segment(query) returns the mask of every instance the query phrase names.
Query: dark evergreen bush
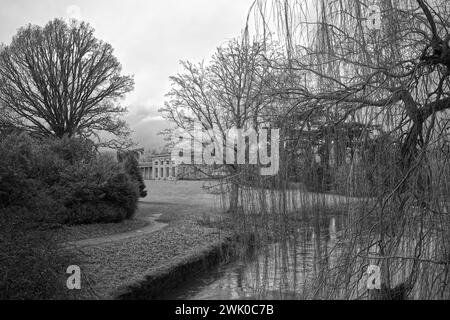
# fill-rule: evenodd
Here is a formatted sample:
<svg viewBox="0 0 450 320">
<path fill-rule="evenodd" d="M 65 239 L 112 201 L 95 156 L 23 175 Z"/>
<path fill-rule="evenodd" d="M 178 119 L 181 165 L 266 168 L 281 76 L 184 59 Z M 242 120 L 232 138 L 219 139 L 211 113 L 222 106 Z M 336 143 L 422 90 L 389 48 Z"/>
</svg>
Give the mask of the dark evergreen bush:
<svg viewBox="0 0 450 320">
<path fill-rule="evenodd" d="M 25 134 L 7 136 L 0 140 L 0 196 L 1 204 L 5 207 L 16 205 L 27 208 L 32 212 L 41 211 L 46 213 L 40 215 L 40 219 L 48 219 L 48 222 L 69 224 L 118 222 L 124 219 L 132 217 L 136 209 L 139 195 L 139 182 L 129 174 L 124 164 L 118 163 L 107 157 L 95 153 L 92 143 L 78 139 L 54 139 L 36 140 Z"/>
<path fill-rule="evenodd" d="M 132 179 L 135 180 L 138 185 L 140 197 L 146 197 L 147 191 L 145 190 L 146 186 L 144 182 L 142 174 L 139 168 L 138 155 L 138 151 L 129 151 L 127 152 L 118 152 L 118 158 L 119 162 L 123 163 L 125 170 Z"/>
<path fill-rule="evenodd" d="M 77 258 L 68 255 L 60 246 L 65 239 L 58 238 L 54 231 L 63 224 L 79 224 L 117 222 L 132 217 L 136 209 L 139 194 L 137 182 L 128 174 L 123 165 L 95 152 L 92 143 L 79 139 L 36 139 L 24 134 L 13 134 L 0 136 L 0 299 L 41 299 L 68 298 L 68 292 L 65 285 L 67 266 L 74 264 Z"/>
</svg>

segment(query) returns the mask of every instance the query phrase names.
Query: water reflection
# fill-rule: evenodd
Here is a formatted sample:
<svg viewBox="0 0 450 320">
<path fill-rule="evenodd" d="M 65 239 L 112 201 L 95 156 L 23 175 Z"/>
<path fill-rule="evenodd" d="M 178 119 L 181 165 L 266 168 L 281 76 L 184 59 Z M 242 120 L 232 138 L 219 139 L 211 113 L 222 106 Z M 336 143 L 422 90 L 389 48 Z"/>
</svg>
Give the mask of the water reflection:
<svg viewBox="0 0 450 320">
<path fill-rule="evenodd" d="M 174 299 L 198 299 L 202 300 L 213 299 L 229 300 L 234 299 L 291 299 L 305 296 L 307 290 L 311 290 L 310 282 L 313 277 L 325 277 L 325 271 L 333 268 L 338 252 L 337 245 L 340 233 L 344 225 L 342 216 L 331 215 L 305 220 L 300 223 L 297 231 L 289 240 L 271 244 L 255 252 L 246 255 L 236 261 L 218 267 L 207 274 L 195 277 L 179 288 L 169 296 L 163 298 Z"/>
</svg>

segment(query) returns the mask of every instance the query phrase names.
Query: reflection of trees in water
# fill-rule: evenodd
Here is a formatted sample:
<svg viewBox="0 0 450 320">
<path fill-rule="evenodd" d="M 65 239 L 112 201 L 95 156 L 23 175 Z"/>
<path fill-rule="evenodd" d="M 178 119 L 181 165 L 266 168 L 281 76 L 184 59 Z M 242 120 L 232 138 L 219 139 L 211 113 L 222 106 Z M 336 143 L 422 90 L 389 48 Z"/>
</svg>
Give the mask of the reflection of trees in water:
<svg viewBox="0 0 450 320">
<path fill-rule="evenodd" d="M 242 271 L 247 277 L 239 277 L 239 287 L 252 287 L 254 296 L 283 298 L 293 296 L 307 298 L 325 298 L 329 297 L 350 298 L 367 298 L 367 277 L 365 273 L 369 264 L 379 265 L 382 260 L 380 253 L 380 236 L 376 218 L 365 219 L 363 223 L 355 224 L 355 208 L 360 209 L 360 204 L 348 206 L 353 210 L 335 215 L 321 214 L 326 211 L 317 210 L 307 216 L 303 216 L 299 219 L 290 221 L 291 227 L 289 235 L 283 234 L 268 241 L 255 258 L 248 263 L 248 267 Z M 442 249 L 439 245 L 439 234 L 436 223 L 433 219 L 427 222 L 427 228 L 422 227 L 425 222 L 418 216 L 415 222 L 410 222 L 403 228 L 383 235 L 384 242 L 390 246 L 391 258 L 385 258 L 389 263 L 388 283 L 394 284 L 383 292 L 388 298 L 405 297 L 404 293 L 407 288 L 403 285 L 415 266 L 413 257 L 419 242 L 426 243 L 427 250 L 420 253 L 424 259 L 437 260 L 442 253 Z M 446 265 L 441 265 L 441 275 L 436 279 L 436 269 L 429 273 L 426 264 L 420 266 L 420 271 L 416 283 L 426 283 L 432 279 L 446 282 Z M 411 296 L 417 297 L 431 294 L 429 285 L 415 287 Z M 422 230 L 427 236 L 419 240 L 416 236 Z M 344 267 L 348 271 L 344 273 L 340 272 Z M 436 285 L 433 290 L 442 291 Z M 353 223 L 349 224 L 350 219 Z"/>
<path fill-rule="evenodd" d="M 317 276 L 324 278 L 329 267 L 332 262 L 330 254 L 334 248 L 338 230 L 338 217 L 320 217 L 304 221 L 288 241 L 277 242 L 262 248 L 257 256 L 235 269 L 238 288 L 252 288 L 255 297 L 272 297 L 279 298 L 295 296 L 294 293 L 300 294 L 305 287 L 305 283 L 310 279 Z"/>
<path fill-rule="evenodd" d="M 289 218 L 289 233 L 268 235 L 264 233 L 255 241 L 261 246 L 256 250 L 247 252 L 242 259 L 223 269 L 217 281 L 221 284 L 203 288 L 205 295 L 218 291 L 226 297 L 241 298 L 358 298 L 368 298 L 366 270 L 369 264 L 379 265 L 381 260 L 379 241 L 381 237 L 378 231 L 376 217 L 368 218 L 358 224 L 354 223 L 358 217 L 355 213 L 361 206 L 353 203 L 348 209 L 333 215 L 326 210 L 314 210 L 307 213 L 296 213 L 299 219 Z M 385 290 L 384 295 L 393 298 L 402 296 L 405 288 L 401 288 L 414 266 L 413 255 L 419 241 L 417 235 L 422 229 L 427 236 L 422 241 L 426 248 L 421 254 L 425 262 L 420 267 L 417 284 L 410 297 L 436 296 L 437 291 L 443 299 L 446 295 L 442 285 L 448 278 L 445 264 L 441 265 L 439 270 L 432 264 L 426 263 L 426 260 L 437 261 L 445 254 L 441 244 L 445 240 L 439 230 L 440 222 L 430 218 L 425 222 L 426 228 L 422 228 L 421 217 L 417 214 L 417 218 L 400 231 L 384 234 L 385 242 L 393 246 L 392 257 L 389 261 L 391 290 Z M 255 221 L 270 218 L 253 215 L 247 215 L 246 228 L 250 228 Z M 262 231 L 269 232 L 270 228 L 263 227 Z M 261 227 L 253 225 L 256 231 Z M 352 220 L 353 224 L 349 224 L 348 220 Z M 394 290 L 400 285 L 400 290 Z M 273 226 L 274 222 L 267 224 Z"/>
</svg>

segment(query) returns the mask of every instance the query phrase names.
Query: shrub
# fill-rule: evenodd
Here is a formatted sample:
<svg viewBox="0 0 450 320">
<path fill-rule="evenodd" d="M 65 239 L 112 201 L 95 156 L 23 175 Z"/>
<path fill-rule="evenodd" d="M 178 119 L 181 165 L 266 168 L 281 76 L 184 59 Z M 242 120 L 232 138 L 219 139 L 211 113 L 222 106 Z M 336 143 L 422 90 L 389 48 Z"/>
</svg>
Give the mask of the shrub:
<svg viewBox="0 0 450 320">
<path fill-rule="evenodd" d="M 70 224 L 109 222 L 117 222 L 130 217 L 135 213 L 139 193 L 137 184 L 127 173 L 123 165 L 103 156 L 96 154 L 91 143 L 80 139 L 34 139 L 25 134 L 4 136 L 0 139 L 0 299 L 41 299 L 68 298 L 65 282 L 66 278 L 65 269 L 76 257 L 69 256 L 57 245 L 65 240 L 56 238 L 54 230 L 63 223 Z"/>
<path fill-rule="evenodd" d="M 103 156 L 87 164 L 83 164 L 76 167 L 71 167 L 72 171 L 67 171 L 63 173 L 65 184 L 61 189 L 66 195 L 65 203 L 68 211 L 65 223 L 73 224 L 103 222 L 118 222 L 132 217 L 136 210 L 138 198 L 138 186 L 125 171 L 122 165 L 111 161 L 107 161 Z"/>
<path fill-rule="evenodd" d="M 126 214 L 126 218 L 131 218 L 136 210 L 139 193 L 138 187 L 133 179 L 129 177 L 126 173 L 122 173 L 113 177 L 109 182 L 105 189 L 106 193 L 105 201 L 106 200 L 124 209 Z"/>
<path fill-rule="evenodd" d="M 97 154 L 94 145 L 92 141 L 80 138 L 74 137 L 70 137 L 65 136 L 60 139 L 56 139 L 52 138 L 46 139 L 46 142 L 53 153 L 55 153 L 59 158 L 72 164 L 83 162 L 88 162 L 96 158 Z"/>
<path fill-rule="evenodd" d="M 54 139 L 36 140 L 25 134 L 4 137 L 0 142 L 0 200 L 5 207 L 19 205 L 26 208 L 32 212 L 46 212 L 39 217 L 53 223 L 78 224 L 82 223 L 117 222 L 127 218 L 131 218 L 136 210 L 139 192 L 138 182 L 129 175 L 123 164 L 117 163 L 110 158 L 95 154 L 92 143 L 78 139 Z"/>
<path fill-rule="evenodd" d="M 123 163 L 125 170 L 130 177 L 137 183 L 139 189 L 139 193 L 140 197 L 146 197 L 147 191 L 145 190 L 146 186 L 143 178 L 142 173 L 139 168 L 138 156 L 137 151 L 130 151 L 126 152 L 118 153 L 118 158 L 119 162 Z"/>
</svg>

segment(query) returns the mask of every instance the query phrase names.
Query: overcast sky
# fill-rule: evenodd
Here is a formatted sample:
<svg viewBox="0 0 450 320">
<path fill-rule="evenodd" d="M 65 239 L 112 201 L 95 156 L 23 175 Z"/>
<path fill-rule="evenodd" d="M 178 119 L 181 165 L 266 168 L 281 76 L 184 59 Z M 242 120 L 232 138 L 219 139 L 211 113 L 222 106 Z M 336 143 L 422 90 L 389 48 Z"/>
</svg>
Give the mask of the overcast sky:
<svg viewBox="0 0 450 320">
<path fill-rule="evenodd" d="M 163 105 L 165 94 L 170 90 L 168 77 L 180 71 L 179 60 L 189 60 L 195 62 L 208 59 L 214 52 L 216 47 L 235 37 L 239 36 L 244 25 L 246 16 L 253 0 L 78 0 L 0 0 L 0 42 L 8 44 L 18 28 L 29 23 L 41 25 L 56 17 L 77 17 L 89 22 L 95 28 L 97 37 L 111 44 L 115 49 L 115 53 L 123 67 L 123 74 L 135 74 L 135 91 L 129 94 L 123 104 L 129 108 L 128 122 L 135 133 L 135 140 L 146 148 L 162 144 L 162 138 L 155 134 L 169 125 L 159 117 L 157 110 Z"/>
</svg>

